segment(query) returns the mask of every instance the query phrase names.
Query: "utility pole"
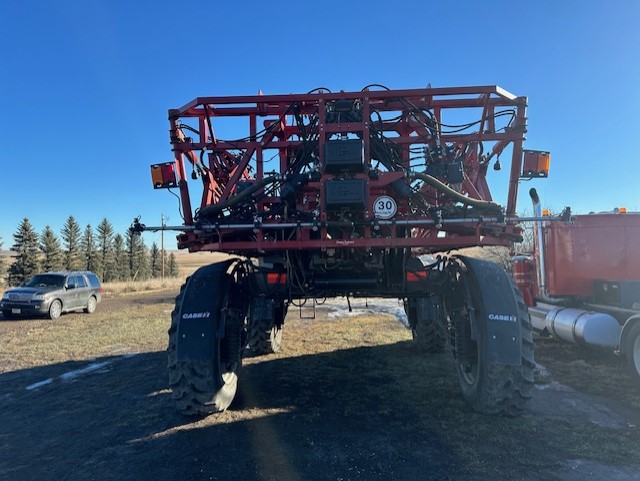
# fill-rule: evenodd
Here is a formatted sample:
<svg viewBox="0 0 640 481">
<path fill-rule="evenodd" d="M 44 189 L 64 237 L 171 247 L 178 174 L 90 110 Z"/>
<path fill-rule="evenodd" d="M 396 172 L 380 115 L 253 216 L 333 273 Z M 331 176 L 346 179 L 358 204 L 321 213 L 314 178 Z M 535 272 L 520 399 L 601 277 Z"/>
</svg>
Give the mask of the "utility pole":
<svg viewBox="0 0 640 481">
<path fill-rule="evenodd" d="M 164 285 L 165 275 L 165 261 L 164 240 L 164 234 L 165 222 L 164 215 L 162 212 L 161 217 L 161 253 L 162 275 L 162 282 Z"/>
</svg>

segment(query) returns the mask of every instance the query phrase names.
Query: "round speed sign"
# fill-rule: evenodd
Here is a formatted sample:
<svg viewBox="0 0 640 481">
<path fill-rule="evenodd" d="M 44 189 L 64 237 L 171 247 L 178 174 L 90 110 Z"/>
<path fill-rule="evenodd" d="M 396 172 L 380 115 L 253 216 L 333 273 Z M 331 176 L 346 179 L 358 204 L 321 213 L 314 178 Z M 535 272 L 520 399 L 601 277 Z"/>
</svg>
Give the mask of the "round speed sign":
<svg viewBox="0 0 640 481">
<path fill-rule="evenodd" d="M 396 202 L 392 197 L 384 195 L 377 198 L 374 203 L 374 213 L 375 217 L 382 219 L 388 219 L 392 217 L 396 214 L 397 210 L 397 206 Z"/>
</svg>

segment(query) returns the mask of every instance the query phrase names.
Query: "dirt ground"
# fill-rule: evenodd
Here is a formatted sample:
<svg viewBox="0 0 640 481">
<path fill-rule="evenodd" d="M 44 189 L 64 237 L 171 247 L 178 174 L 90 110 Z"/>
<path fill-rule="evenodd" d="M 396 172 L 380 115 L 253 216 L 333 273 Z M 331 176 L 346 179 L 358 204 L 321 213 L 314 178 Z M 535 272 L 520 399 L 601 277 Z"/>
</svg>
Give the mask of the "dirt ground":
<svg viewBox="0 0 640 481">
<path fill-rule="evenodd" d="M 420 356 L 412 346 L 410 333 L 395 319 L 393 304 L 359 303 L 350 315 L 339 302 L 318 308 L 315 319 L 298 319 L 297 311 L 289 314 L 281 353 L 245 360 L 238 402 L 223 414 L 202 419 L 185 418 L 174 410 L 166 384 L 165 332 L 174 291 L 106 299 L 94 315 L 68 314 L 55 323 L 45 320 L 0 320 L 0 480 L 391 480 L 640 480 L 640 395 L 611 354 L 594 355 L 552 341 L 540 340 L 537 347 L 538 379 L 531 406 L 519 419 L 474 414 L 460 398 L 449 355 Z M 593 383 L 593 370 L 598 371 L 598 383 Z M 114 338 L 101 343 L 99 336 Z"/>
</svg>

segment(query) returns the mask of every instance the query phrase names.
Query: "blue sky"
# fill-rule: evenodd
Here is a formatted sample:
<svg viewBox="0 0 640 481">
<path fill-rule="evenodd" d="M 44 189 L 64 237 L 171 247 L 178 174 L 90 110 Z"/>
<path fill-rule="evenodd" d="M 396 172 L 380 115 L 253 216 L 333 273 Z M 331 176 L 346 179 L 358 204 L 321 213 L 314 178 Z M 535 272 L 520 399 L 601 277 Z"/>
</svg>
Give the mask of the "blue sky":
<svg viewBox="0 0 640 481">
<path fill-rule="evenodd" d="M 640 157 L 636 143 L 640 127 L 640 2 L 635 0 L 605 1 L 430 1 L 218 2 L 186 2 L 97 0 L 1 2 L 0 11 L 0 38 L 2 46 L 0 85 L 3 113 L 0 117 L 0 234 L 6 250 L 13 244 L 12 235 L 23 217 L 28 217 L 39 233 L 48 223 L 57 233 L 70 214 L 82 225 L 96 225 L 106 216 L 121 233 L 138 214 L 146 224 L 158 224 L 163 212 L 171 225 L 180 223 L 176 199 L 167 192 L 152 190 L 148 165 L 172 159 L 168 138 L 167 110 L 204 95 L 305 92 L 317 86 L 350 90 L 375 82 L 398 88 L 497 84 L 513 93 L 529 97 L 527 148 L 549 150 L 552 154 L 550 179 L 523 184 L 519 204 L 521 209 L 529 208 L 527 191 L 531 184 L 539 189 L 545 205 L 557 210 L 569 204 L 576 213 L 609 210 L 619 205 L 640 211 Z M 505 201 L 506 180 L 502 172 L 489 180 L 497 201 Z M 145 242 L 159 241 L 159 234 L 145 234 Z M 168 247 L 176 246 L 170 234 Z"/>
</svg>

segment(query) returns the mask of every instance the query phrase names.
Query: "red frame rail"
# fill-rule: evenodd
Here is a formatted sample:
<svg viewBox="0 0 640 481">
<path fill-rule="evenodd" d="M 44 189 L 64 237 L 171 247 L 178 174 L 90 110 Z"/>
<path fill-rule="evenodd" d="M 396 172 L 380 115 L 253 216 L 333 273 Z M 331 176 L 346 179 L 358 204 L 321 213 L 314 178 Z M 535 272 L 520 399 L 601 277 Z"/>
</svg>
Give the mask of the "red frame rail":
<svg viewBox="0 0 640 481">
<path fill-rule="evenodd" d="M 513 95 L 497 86 L 473 86 L 469 87 L 396 90 L 366 90 L 354 92 L 329 92 L 323 89 L 308 94 L 200 97 L 178 109 L 169 110 L 170 134 L 185 224 L 178 238 L 178 246 L 194 251 L 209 250 L 242 253 L 272 250 L 408 247 L 432 252 L 477 245 L 510 245 L 521 233 L 515 213 L 527 121 L 526 114 L 527 98 Z M 463 160 L 464 180 L 451 188 L 470 199 L 493 201 L 486 178 L 490 160 L 503 152 L 510 145 L 512 149 L 508 194 L 505 208 L 499 214 L 466 216 L 461 214 L 441 217 L 433 214 L 443 205 L 457 202 L 440 194 L 429 211 L 418 212 L 400 198 L 398 211 L 394 218 L 382 221 L 374 217 L 371 206 L 377 195 L 389 193 L 390 184 L 399 179 L 412 179 L 412 152 L 443 147 Z M 239 182 L 259 182 L 269 175 L 285 176 L 294 156 L 307 140 L 305 129 L 312 129 L 320 175 L 305 185 L 296 202 L 297 208 L 318 214 L 314 220 L 302 222 L 284 215 L 263 218 L 260 213 L 281 200 L 267 194 L 256 201 L 257 213 L 254 222 L 236 222 L 232 219 L 201 219 L 193 213 L 188 183 L 187 164 L 200 174 L 203 192 L 198 210 L 232 199 L 237 195 Z M 365 170 L 351 177 L 365 180 L 369 201 L 361 218 L 352 222 L 352 230 L 357 228 L 358 236 L 337 238 L 329 233 L 345 219 L 333 219 L 323 210 L 325 182 L 332 177 L 321 170 L 326 139 L 354 136 L 363 139 Z M 399 152 L 399 168 L 392 171 L 381 169 L 374 176 L 371 135 L 380 135 Z M 232 117 L 236 125 L 242 121 L 249 135 L 237 140 L 222 140 L 216 130 L 217 122 Z M 329 113 L 339 102 L 350 102 L 361 111 L 361 120 L 329 121 Z M 264 173 L 265 153 L 276 149 L 280 173 Z M 470 119 L 466 129 L 446 127 L 448 117 Z M 279 229 L 290 229 L 287 239 L 271 235 Z M 431 187 L 425 184 L 419 187 L 422 193 L 433 193 Z M 508 124 L 501 118 L 510 115 Z M 303 119 L 302 125 L 292 118 Z"/>
</svg>

